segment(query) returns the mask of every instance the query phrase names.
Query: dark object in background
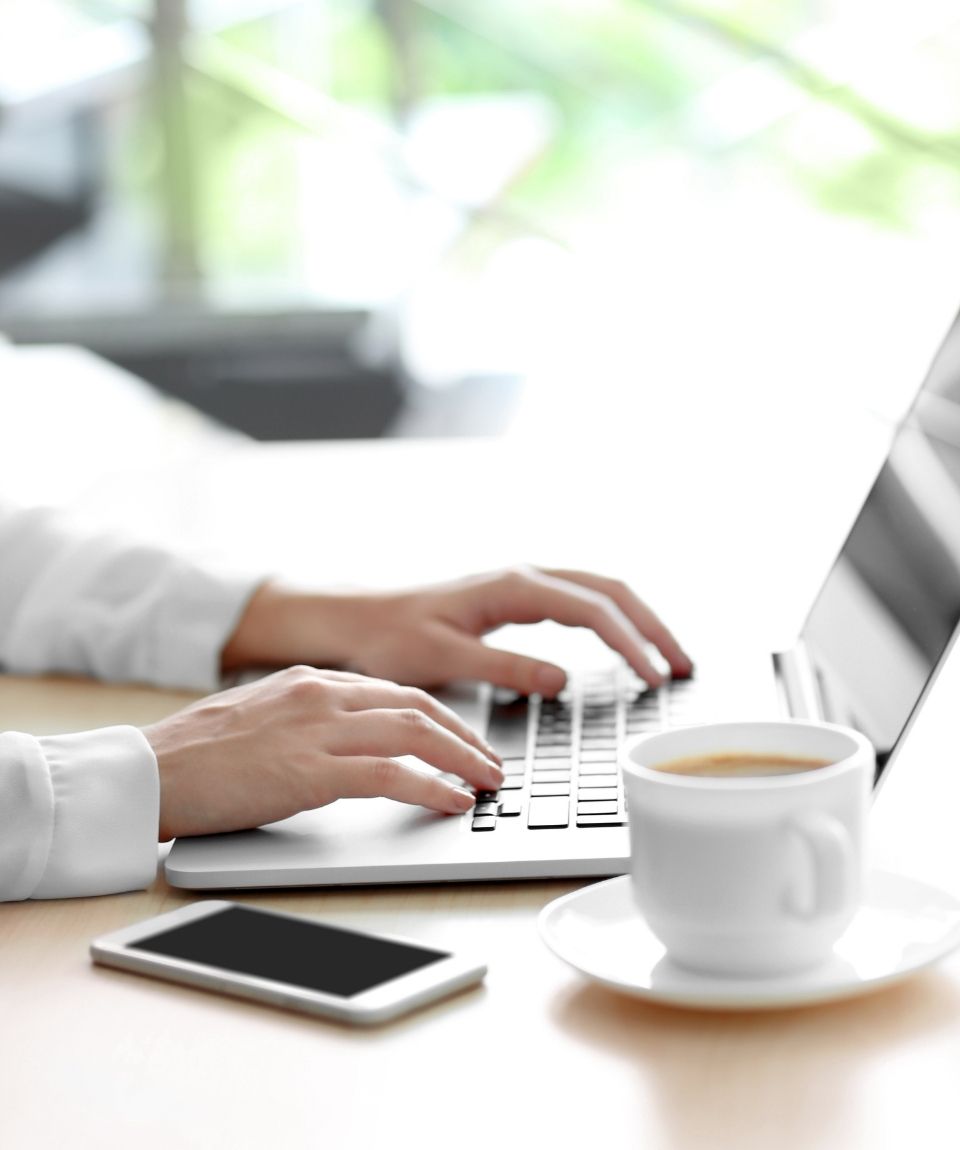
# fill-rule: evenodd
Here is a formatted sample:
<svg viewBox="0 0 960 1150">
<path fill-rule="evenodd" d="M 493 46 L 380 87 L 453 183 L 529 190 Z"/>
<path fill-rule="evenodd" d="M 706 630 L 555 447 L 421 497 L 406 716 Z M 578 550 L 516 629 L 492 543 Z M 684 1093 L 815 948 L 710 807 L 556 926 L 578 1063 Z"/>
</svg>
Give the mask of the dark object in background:
<svg viewBox="0 0 960 1150">
<path fill-rule="evenodd" d="M 0 184 L 0 276 L 31 260 L 55 242 L 86 224 L 90 220 L 92 209 L 90 202 L 84 197 L 61 199 Z"/>
<path fill-rule="evenodd" d="M 172 349 L 139 355 L 107 356 L 115 362 L 208 415 L 259 440 L 336 439 L 378 437 L 385 433 L 403 406 L 402 385 L 394 373 L 363 368 L 338 359 L 318 354 L 314 349 L 287 344 L 245 347 L 232 345 L 181 351 Z"/>
<path fill-rule="evenodd" d="M 381 362 L 375 366 L 365 363 L 356 348 L 364 343 L 371 313 L 346 309 L 271 313 L 214 313 L 184 308 L 114 315 L 17 317 L 0 313 L 0 327 L 15 343 L 70 344 L 85 347 L 224 424 L 261 441 L 395 437 L 495 436 L 507 429 L 522 389 L 522 379 L 513 373 L 468 376 L 445 388 L 428 388 L 410 376 L 397 355 L 381 350 Z"/>
<path fill-rule="evenodd" d="M 259 440 L 287 440 L 378 437 L 386 434 L 404 406 L 407 385 L 399 368 L 366 366 L 353 351 L 369 318 L 368 312 L 347 310 L 262 313 L 215 313 L 183 308 L 138 313 L 79 317 L 4 317 L 3 328 L 16 343 L 63 343 L 81 345 L 216 419 Z"/>
<path fill-rule="evenodd" d="M 97 113 L 85 105 L 70 110 L 57 125 L 33 124 L 20 128 L 21 141 L 26 140 L 32 149 L 39 149 L 45 161 L 57 157 L 53 167 L 62 174 L 53 181 L 49 169 L 41 178 L 27 166 L 22 170 L 14 165 L 15 175 L 5 174 L 0 183 L 0 277 L 29 263 L 63 238 L 88 226 L 97 212 L 102 166 L 102 145 Z M 0 127 L 7 128 L 3 109 L 0 105 Z"/>
</svg>

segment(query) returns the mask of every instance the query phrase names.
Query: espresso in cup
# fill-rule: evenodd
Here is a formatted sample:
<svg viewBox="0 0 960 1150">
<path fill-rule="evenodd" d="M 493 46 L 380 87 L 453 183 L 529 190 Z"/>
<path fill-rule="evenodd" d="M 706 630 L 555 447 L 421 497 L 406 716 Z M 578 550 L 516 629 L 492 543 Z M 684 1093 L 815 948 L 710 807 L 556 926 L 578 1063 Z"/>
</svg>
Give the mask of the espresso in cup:
<svg viewBox="0 0 960 1150">
<path fill-rule="evenodd" d="M 713 723 L 639 735 L 626 743 L 619 757 L 630 815 L 632 889 L 638 910 L 673 962 L 713 976 L 763 977 L 782 975 L 823 962 L 852 919 L 859 905 L 866 821 L 875 764 L 874 749 L 855 729 L 812 721 L 769 721 Z"/>
<path fill-rule="evenodd" d="M 686 756 L 658 763 L 655 769 L 667 773 L 688 776 L 716 778 L 729 777 L 734 778 L 791 775 L 818 769 L 830 765 L 831 759 L 817 758 L 785 754 L 766 754 L 732 751 Z"/>
</svg>

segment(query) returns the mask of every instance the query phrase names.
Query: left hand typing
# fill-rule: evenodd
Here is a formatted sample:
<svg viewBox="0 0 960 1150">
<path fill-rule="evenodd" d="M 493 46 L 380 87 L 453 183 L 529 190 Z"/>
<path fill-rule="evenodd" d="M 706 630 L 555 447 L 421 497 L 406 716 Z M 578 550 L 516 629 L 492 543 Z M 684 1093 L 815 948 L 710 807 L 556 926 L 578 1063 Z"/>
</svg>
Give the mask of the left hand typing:
<svg viewBox="0 0 960 1150">
<path fill-rule="evenodd" d="M 555 695 L 565 686 L 566 672 L 552 663 L 488 646 L 482 638 L 505 624 L 552 620 L 569 626 L 590 628 L 652 686 L 659 686 L 663 677 L 650 661 L 648 643 L 659 651 L 676 677 L 687 677 L 693 665 L 671 631 L 623 581 L 582 571 L 522 566 L 410 590 L 342 593 L 304 593 L 269 582 L 257 591 L 223 652 L 223 669 L 308 663 L 314 666 L 344 667 L 360 673 L 414 686 L 433 687 L 457 679 L 483 680 L 527 694 Z"/>
</svg>

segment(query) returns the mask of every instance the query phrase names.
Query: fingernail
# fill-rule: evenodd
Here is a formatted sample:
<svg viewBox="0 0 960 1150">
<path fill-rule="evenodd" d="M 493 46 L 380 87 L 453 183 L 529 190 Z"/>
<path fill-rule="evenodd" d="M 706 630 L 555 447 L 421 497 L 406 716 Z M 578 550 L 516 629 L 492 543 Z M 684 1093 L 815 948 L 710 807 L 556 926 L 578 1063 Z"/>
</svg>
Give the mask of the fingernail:
<svg viewBox="0 0 960 1150">
<path fill-rule="evenodd" d="M 566 681 L 566 676 L 560 669 L 551 667 L 540 667 L 534 672 L 533 679 L 534 692 L 551 698 L 562 690 Z"/>
<path fill-rule="evenodd" d="M 502 757 L 489 743 L 485 742 L 483 743 L 487 756 L 495 763 L 499 765 L 502 761 Z"/>
<path fill-rule="evenodd" d="M 475 804 L 475 796 L 470 792 L 464 789 L 453 787 L 450 790 L 451 802 L 454 809 L 458 811 L 465 811 L 470 809 Z"/>
</svg>

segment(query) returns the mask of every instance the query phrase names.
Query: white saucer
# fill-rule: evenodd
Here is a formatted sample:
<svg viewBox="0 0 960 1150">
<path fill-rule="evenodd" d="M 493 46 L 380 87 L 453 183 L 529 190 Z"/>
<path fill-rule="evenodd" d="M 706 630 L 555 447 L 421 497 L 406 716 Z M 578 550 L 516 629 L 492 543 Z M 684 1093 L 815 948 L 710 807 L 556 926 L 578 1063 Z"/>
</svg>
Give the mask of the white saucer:
<svg viewBox="0 0 960 1150">
<path fill-rule="evenodd" d="M 671 962 L 633 903 L 629 876 L 622 876 L 586 887 L 557 899 L 543 909 L 538 920 L 540 934 L 551 950 L 580 973 L 613 989 L 656 1002 L 701 1009 L 767 1009 L 791 1007 L 849 997 L 895 982 L 935 962 L 960 945 L 960 902 L 942 890 L 904 876 L 874 870 L 868 875 L 862 907 L 826 962 L 808 970 L 783 976 L 738 978 L 697 973 Z"/>
</svg>

